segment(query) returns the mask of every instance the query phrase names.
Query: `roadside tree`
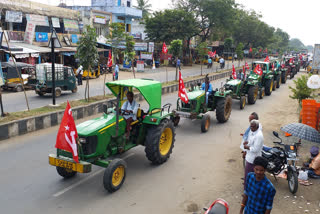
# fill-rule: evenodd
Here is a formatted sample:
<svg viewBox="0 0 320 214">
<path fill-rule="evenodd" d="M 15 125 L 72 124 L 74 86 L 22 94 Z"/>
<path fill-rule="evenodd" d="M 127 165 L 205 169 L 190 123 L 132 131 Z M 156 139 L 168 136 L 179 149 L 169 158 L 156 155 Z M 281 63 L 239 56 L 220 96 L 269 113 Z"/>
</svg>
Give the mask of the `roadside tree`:
<svg viewBox="0 0 320 214">
<path fill-rule="evenodd" d="M 197 51 L 200 62 L 201 68 L 201 76 L 202 74 L 202 67 L 203 61 L 208 54 L 208 50 L 207 46 L 208 46 L 206 42 L 203 42 L 201 43 L 197 46 L 196 51 Z"/>
<path fill-rule="evenodd" d="M 130 62 L 131 60 L 131 66 L 134 77 L 135 78 L 134 64 L 133 62 L 135 57 L 135 53 L 134 46 L 135 44 L 133 36 L 131 36 L 127 34 L 125 34 L 125 41 L 126 47 L 124 51 L 123 52 L 125 56 L 125 58 Z"/>
<path fill-rule="evenodd" d="M 150 15 L 151 11 L 151 9 L 152 5 L 150 4 L 149 0 L 137 0 L 137 4 L 139 5 L 135 6 L 134 7 L 143 11 L 142 12 L 143 19 Z"/>
<path fill-rule="evenodd" d="M 174 56 L 175 56 L 176 60 L 181 56 L 182 48 L 182 40 L 173 40 L 170 44 L 169 48 L 169 52 Z M 177 82 L 178 76 L 178 66 L 176 62 L 176 74 L 175 79 Z"/>
<path fill-rule="evenodd" d="M 119 47 L 121 43 L 125 38 L 125 26 L 120 23 L 112 23 L 110 26 L 110 33 L 109 37 L 108 37 L 112 45 L 112 56 L 114 56 L 115 61 L 113 62 L 117 62 L 117 58 L 118 60 L 120 53 L 121 55 L 121 49 L 120 51 Z"/>
<path fill-rule="evenodd" d="M 306 75 L 303 75 L 296 80 L 294 80 L 295 87 L 293 87 L 289 86 L 290 90 L 292 91 L 292 95 L 290 95 L 290 98 L 298 100 L 298 102 L 301 108 L 302 100 L 304 99 L 311 98 L 315 97 L 312 94 L 314 90 L 309 88 L 307 85 L 308 77 L 310 76 Z"/>
</svg>

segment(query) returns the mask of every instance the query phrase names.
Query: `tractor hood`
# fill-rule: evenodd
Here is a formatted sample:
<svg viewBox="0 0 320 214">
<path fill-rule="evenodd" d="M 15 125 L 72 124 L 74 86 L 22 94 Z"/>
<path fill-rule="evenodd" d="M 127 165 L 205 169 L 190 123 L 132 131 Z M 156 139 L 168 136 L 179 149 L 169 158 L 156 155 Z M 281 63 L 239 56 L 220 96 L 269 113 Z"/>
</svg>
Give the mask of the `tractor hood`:
<svg viewBox="0 0 320 214">
<path fill-rule="evenodd" d="M 189 100 L 193 100 L 197 98 L 198 97 L 203 96 L 205 93 L 205 91 L 201 90 L 194 90 L 196 91 L 188 92 L 187 95 Z"/>
<path fill-rule="evenodd" d="M 226 84 L 226 85 L 237 86 L 237 85 L 241 84 L 241 80 L 237 79 L 232 79 L 234 80 L 229 80 Z"/>
<path fill-rule="evenodd" d="M 110 113 L 108 114 L 104 114 L 103 116 L 93 119 L 86 121 L 76 126 L 78 134 L 82 136 L 88 136 L 92 135 L 102 129 L 111 124 L 115 122 L 116 113 Z"/>
</svg>

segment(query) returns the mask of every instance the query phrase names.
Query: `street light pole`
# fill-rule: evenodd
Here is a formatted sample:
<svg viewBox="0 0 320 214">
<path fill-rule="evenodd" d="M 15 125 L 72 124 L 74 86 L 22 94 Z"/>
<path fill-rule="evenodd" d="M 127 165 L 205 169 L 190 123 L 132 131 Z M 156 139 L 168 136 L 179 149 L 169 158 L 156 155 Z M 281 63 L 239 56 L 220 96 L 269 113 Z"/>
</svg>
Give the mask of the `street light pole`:
<svg viewBox="0 0 320 214">
<path fill-rule="evenodd" d="M 52 91 L 53 105 L 56 105 L 56 102 L 55 98 L 56 100 L 55 87 L 55 61 L 54 44 L 54 39 L 52 35 L 51 37 L 51 52 L 52 68 Z M 53 29 L 51 32 L 53 33 Z"/>
</svg>

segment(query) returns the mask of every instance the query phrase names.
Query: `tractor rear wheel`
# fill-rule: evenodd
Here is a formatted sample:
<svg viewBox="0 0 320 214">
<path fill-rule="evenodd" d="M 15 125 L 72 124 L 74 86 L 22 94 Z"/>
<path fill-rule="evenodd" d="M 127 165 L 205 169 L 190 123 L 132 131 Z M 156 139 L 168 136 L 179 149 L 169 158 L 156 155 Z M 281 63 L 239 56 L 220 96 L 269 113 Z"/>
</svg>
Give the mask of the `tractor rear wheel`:
<svg viewBox="0 0 320 214">
<path fill-rule="evenodd" d="M 281 74 L 277 75 L 276 82 L 276 88 L 280 88 L 281 84 L 281 75 L 279 75 Z"/>
<path fill-rule="evenodd" d="M 116 191 L 119 190 L 123 183 L 124 183 L 126 175 L 126 170 L 127 166 L 125 161 L 121 159 L 118 158 L 111 161 L 111 162 L 106 169 L 103 178 L 103 183 L 104 187 L 107 191 L 111 193 Z"/>
<path fill-rule="evenodd" d="M 265 85 L 265 95 L 270 96 L 272 92 L 273 88 L 273 79 L 267 79 Z"/>
<path fill-rule="evenodd" d="M 226 98 L 218 98 L 217 104 L 216 107 L 216 117 L 219 122 L 222 123 L 226 122 L 229 118 L 231 114 L 232 106 L 232 98 L 229 96 L 224 97 Z"/>
<path fill-rule="evenodd" d="M 173 146 L 174 148 L 175 134 L 175 130 L 174 125 L 172 121 L 167 119 L 163 119 L 158 126 L 151 126 L 147 132 L 148 132 L 146 137 L 145 148 L 145 152 L 148 159 L 149 160 L 154 164 L 161 164 L 167 161 L 167 160 L 172 152 Z"/>
<path fill-rule="evenodd" d="M 264 88 L 260 88 L 259 91 L 259 99 L 263 99 L 264 95 L 265 97 L 265 92 Z"/>
<path fill-rule="evenodd" d="M 248 103 L 251 104 L 255 104 L 256 100 L 257 100 L 259 88 L 256 86 L 250 86 L 250 88 L 248 90 Z"/>
<path fill-rule="evenodd" d="M 201 120 L 201 132 L 203 132 L 203 133 L 208 131 L 210 127 L 210 120 L 211 122 L 210 117 L 210 115 L 208 114 L 204 114 Z"/>
<path fill-rule="evenodd" d="M 60 167 L 57 166 L 56 169 L 59 175 L 65 178 L 70 178 L 76 175 L 78 173 L 75 171 Z"/>
<path fill-rule="evenodd" d="M 273 82 L 273 85 L 272 90 L 275 91 L 276 90 L 277 82 L 275 79 Z"/>
<path fill-rule="evenodd" d="M 246 97 L 245 96 L 241 96 L 240 99 L 240 109 L 244 109 L 244 108 L 246 104 Z"/>
<path fill-rule="evenodd" d="M 281 78 L 281 83 L 285 84 L 287 80 L 287 73 L 285 70 L 283 73 L 282 71 Z"/>
</svg>

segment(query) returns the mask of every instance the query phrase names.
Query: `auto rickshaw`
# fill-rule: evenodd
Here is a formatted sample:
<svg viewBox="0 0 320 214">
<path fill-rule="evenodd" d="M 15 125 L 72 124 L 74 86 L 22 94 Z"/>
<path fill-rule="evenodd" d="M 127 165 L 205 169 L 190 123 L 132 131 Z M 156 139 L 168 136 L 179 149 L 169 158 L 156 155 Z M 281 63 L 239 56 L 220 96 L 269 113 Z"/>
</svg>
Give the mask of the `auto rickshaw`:
<svg viewBox="0 0 320 214">
<path fill-rule="evenodd" d="M 77 93 L 77 83 L 76 78 L 73 71 L 71 67 L 64 66 L 61 64 L 55 64 L 55 93 L 58 98 L 61 94 L 62 90 L 66 91 L 69 90 L 73 93 Z M 44 63 L 36 65 L 36 78 L 37 82 L 36 84 L 35 91 L 39 96 L 43 96 L 47 93 L 52 93 L 52 64 L 50 63 Z"/>
<path fill-rule="evenodd" d="M 4 90 L 8 90 L 9 89 L 19 92 L 23 90 L 22 83 L 25 88 L 31 88 L 30 84 L 29 86 L 28 84 L 28 80 L 34 78 L 34 66 L 26 63 L 18 62 L 12 63 L 14 62 L 2 62 L 1 65 L 5 82 L 5 85 L 2 86 Z M 17 65 L 17 70 L 16 68 Z M 18 69 L 18 74 L 17 72 Z"/>
</svg>

